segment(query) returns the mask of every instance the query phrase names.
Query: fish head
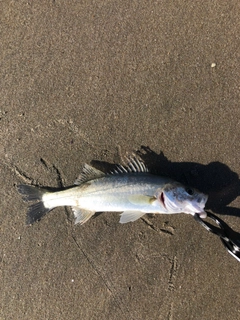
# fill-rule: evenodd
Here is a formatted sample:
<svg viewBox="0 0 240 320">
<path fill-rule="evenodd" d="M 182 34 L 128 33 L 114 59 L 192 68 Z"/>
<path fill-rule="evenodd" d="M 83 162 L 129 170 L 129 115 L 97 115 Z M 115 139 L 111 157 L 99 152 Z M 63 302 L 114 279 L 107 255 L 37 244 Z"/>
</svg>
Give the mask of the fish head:
<svg viewBox="0 0 240 320">
<path fill-rule="evenodd" d="M 201 218 L 205 218 L 207 215 L 204 209 L 206 203 L 208 198 L 207 194 L 202 193 L 196 189 L 185 186 L 177 182 L 173 182 L 168 184 L 159 192 L 157 197 L 160 202 L 162 206 L 164 206 L 167 212 L 172 213 L 179 213 L 181 212 L 194 215 L 198 213 Z"/>
</svg>

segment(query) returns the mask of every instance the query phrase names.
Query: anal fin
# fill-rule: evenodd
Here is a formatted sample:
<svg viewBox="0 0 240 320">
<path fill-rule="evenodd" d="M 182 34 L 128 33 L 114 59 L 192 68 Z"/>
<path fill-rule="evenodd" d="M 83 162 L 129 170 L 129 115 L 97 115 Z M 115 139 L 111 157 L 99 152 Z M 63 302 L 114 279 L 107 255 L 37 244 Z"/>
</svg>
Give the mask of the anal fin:
<svg viewBox="0 0 240 320">
<path fill-rule="evenodd" d="M 87 210 L 82 209 L 76 206 L 75 206 L 73 207 L 72 208 L 73 212 L 76 219 L 75 220 L 75 224 L 76 224 L 80 223 L 81 225 L 88 221 L 95 213 L 95 212 Z"/>
<path fill-rule="evenodd" d="M 137 220 L 146 214 L 144 213 L 146 212 L 134 211 L 124 211 L 124 212 L 120 214 L 120 220 L 119 222 L 123 224 L 125 223 L 132 222 Z"/>
</svg>

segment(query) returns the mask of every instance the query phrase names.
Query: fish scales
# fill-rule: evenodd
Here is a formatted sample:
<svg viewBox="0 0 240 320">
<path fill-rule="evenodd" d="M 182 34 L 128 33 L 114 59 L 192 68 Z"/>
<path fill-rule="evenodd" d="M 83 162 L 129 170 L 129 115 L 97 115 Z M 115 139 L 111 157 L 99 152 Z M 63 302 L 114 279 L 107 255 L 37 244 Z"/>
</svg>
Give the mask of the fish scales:
<svg viewBox="0 0 240 320">
<path fill-rule="evenodd" d="M 77 179 L 74 186 L 64 190 L 56 192 L 34 186 L 22 185 L 18 186 L 18 190 L 26 201 L 36 201 L 29 206 L 27 217 L 27 223 L 31 224 L 40 219 L 49 211 L 59 206 L 71 206 L 75 217 L 75 223 L 83 224 L 93 216 L 95 212 L 121 212 L 120 222 L 124 223 L 137 220 L 147 213 L 159 213 L 171 214 L 184 212 L 193 215 L 197 213 L 202 217 L 206 216 L 204 209 L 208 196 L 200 192 L 195 189 L 187 187 L 171 179 L 155 175 L 149 173 L 144 163 L 136 158 L 131 158 L 127 166 L 117 165 L 115 170 L 111 174 L 106 174 L 86 164 L 81 175 Z"/>
</svg>

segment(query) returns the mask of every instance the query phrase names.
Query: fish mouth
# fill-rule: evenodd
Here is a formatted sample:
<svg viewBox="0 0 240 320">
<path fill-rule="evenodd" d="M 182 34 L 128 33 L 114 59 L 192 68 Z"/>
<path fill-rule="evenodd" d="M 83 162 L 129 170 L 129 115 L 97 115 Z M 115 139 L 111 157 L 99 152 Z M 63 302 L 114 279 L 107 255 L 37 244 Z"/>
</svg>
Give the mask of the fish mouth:
<svg viewBox="0 0 240 320">
<path fill-rule="evenodd" d="M 201 201 L 203 202 L 199 205 L 197 205 L 193 206 L 193 208 L 195 212 L 195 214 L 199 215 L 200 218 L 206 218 L 207 216 L 207 214 L 204 209 L 205 207 L 205 202 L 207 201 Z"/>
<path fill-rule="evenodd" d="M 201 218 L 207 218 L 207 213 L 205 211 L 201 211 L 203 212 L 195 213 Z"/>
<path fill-rule="evenodd" d="M 199 205 L 193 204 L 190 207 L 189 205 L 188 211 L 189 209 L 189 213 L 193 215 L 196 214 L 201 218 L 205 218 L 207 217 L 207 213 L 204 210 L 204 206 L 205 208 L 204 204 Z"/>
</svg>

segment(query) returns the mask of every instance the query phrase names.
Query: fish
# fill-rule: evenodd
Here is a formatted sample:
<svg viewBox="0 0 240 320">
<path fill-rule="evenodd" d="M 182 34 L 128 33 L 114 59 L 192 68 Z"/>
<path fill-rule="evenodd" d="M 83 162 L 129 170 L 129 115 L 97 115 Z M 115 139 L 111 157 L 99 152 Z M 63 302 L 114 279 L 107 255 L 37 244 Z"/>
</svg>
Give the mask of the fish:
<svg viewBox="0 0 240 320">
<path fill-rule="evenodd" d="M 120 224 L 136 221 L 148 213 L 155 214 L 169 214 L 184 213 L 192 215 L 198 214 L 202 218 L 208 216 L 204 210 L 208 197 L 207 195 L 195 189 L 184 185 L 167 177 L 157 175 L 150 173 L 147 167 L 142 160 L 132 156 L 125 165 L 116 165 L 114 170 L 108 173 L 99 170 L 92 166 L 85 164 L 81 173 L 76 180 L 73 185 L 62 190 L 53 191 L 49 188 L 22 184 L 17 186 L 18 191 L 22 196 L 24 201 L 30 202 L 27 213 L 26 224 L 30 225 L 37 221 L 42 219 L 48 212 L 57 207 L 62 206 L 71 206 L 75 219 L 75 224 L 83 224 L 89 220 L 96 212 L 116 212 L 120 213 Z"/>
</svg>

